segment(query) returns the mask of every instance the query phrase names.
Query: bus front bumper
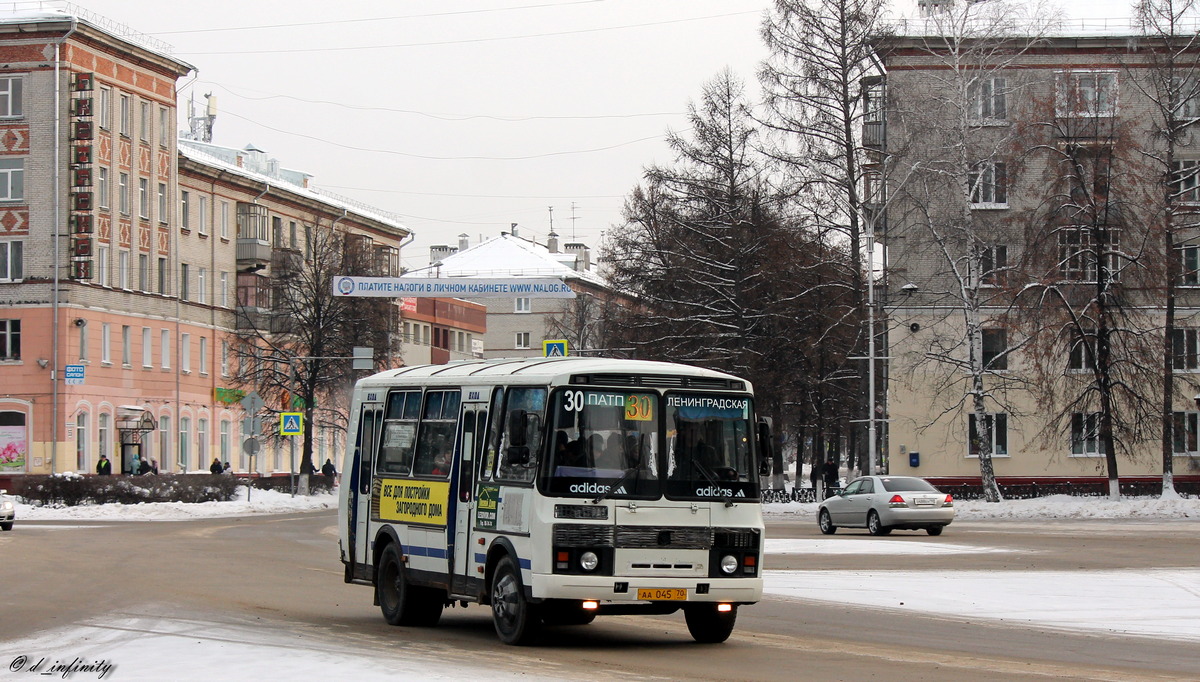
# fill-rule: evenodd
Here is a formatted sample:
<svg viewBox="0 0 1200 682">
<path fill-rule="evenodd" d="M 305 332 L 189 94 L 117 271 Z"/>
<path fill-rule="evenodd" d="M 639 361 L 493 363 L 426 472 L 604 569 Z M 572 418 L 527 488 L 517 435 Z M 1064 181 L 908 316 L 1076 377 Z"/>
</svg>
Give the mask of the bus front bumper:
<svg viewBox="0 0 1200 682">
<path fill-rule="evenodd" d="M 602 602 L 682 604 L 700 602 L 716 602 L 746 604 L 758 602 L 762 597 L 763 583 L 761 578 L 656 578 L 637 576 L 590 576 L 580 575 L 534 574 L 532 578 L 532 597 L 546 599 L 591 600 Z"/>
</svg>

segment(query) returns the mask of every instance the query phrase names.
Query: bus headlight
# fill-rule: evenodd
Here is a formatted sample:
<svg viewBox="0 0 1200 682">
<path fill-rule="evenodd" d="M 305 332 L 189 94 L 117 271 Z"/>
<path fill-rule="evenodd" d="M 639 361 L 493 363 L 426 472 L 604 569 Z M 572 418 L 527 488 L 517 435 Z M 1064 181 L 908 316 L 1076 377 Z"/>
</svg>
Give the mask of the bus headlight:
<svg viewBox="0 0 1200 682">
<path fill-rule="evenodd" d="M 736 557 L 732 555 L 725 555 L 720 562 L 720 569 L 726 574 L 731 575 L 738 569 L 738 561 Z"/>
<path fill-rule="evenodd" d="M 580 567 L 585 571 L 590 572 L 595 570 L 599 564 L 599 558 L 594 552 L 586 551 L 581 554 L 579 559 Z"/>
</svg>

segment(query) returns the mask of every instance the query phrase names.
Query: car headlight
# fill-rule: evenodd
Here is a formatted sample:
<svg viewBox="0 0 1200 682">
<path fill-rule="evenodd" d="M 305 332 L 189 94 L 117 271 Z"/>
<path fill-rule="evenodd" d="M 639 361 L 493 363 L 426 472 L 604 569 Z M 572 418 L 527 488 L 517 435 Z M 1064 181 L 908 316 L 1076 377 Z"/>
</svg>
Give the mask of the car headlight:
<svg viewBox="0 0 1200 682">
<path fill-rule="evenodd" d="M 14 507 L 13 503 L 9 501 L 5 501 L 4 503 L 3 501 L 3 508 L 6 510 L 12 510 Z"/>
<path fill-rule="evenodd" d="M 738 568 L 738 559 L 732 555 L 725 555 L 720 562 L 720 569 L 726 574 L 733 574 Z"/>
<path fill-rule="evenodd" d="M 579 563 L 581 568 L 585 571 L 593 571 L 598 567 L 599 561 L 598 557 L 594 552 L 586 551 L 580 555 Z"/>
</svg>

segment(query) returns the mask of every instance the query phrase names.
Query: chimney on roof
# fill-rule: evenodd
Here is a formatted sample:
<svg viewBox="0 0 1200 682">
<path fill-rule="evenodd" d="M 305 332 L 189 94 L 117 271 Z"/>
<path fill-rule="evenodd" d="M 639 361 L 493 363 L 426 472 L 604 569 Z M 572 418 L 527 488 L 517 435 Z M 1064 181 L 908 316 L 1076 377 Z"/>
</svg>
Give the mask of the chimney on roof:
<svg viewBox="0 0 1200 682">
<path fill-rule="evenodd" d="M 513 237 L 519 237 L 518 227 L 518 223 L 511 223 L 511 228 L 510 232 Z"/>
<path fill-rule="evenodd" d="M 469 247 L 469 235 L 465 233 L 459 235 L 458 250 L 459 252 L 467 250 Z"/>
<path fill-rule="evenodd" d="M 577 242 L 564 244 L 564 253 L 575 255 L 575 270 L 582 272 L 590 269 L 590 251 L 585 244 Z"/>
<path fill-rule="evenodd" d="M 559 253 L 559 247 L 558 236 L 553 230 L 549 233 L 546 246 L 550 253 Z"/>
<path fill-rule="evenodd" d="M 451 255 L 454 253 L 453 249 L 447 245 L 432 245 L 430 248 L 430 263 L 434 264 Z"/>
</svg>

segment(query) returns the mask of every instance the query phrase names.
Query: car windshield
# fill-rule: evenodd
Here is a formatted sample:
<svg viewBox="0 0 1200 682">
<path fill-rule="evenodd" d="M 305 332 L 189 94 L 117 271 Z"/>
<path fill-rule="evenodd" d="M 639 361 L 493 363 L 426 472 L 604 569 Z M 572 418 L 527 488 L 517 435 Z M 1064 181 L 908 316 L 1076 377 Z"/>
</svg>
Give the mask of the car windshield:
<svg viewBox="0 0 1200 682">
<path fill-rule="evenodd" d="M 666 396 L 665 425 L 668 441 L 668 457 L 666 467 L 666 495 L 672 498 L 720 498 L 731 500 L 757 497 L 757 476 L 753 464 L 751 445 L 752 438 L 751 401 L 747 396 L 731 396 L 671 393 Z"/>
<path fill-rule="evenodd" d="M 930 492 L 938 492 L 936 488 L 923 479 L 910 477 L 881 478 L 884 489 L 889 492 L 902 492 L 907 491 Z"/>
<path fill-rule="evenodd" d="M 660 497 L 657 427 L 661 418 L 657 394 L 633 391 L 568 389 L 556 393 L 552 399 L 553 421 L 543 487 L 548 494 L 624 497 Z"/>
</svg>

